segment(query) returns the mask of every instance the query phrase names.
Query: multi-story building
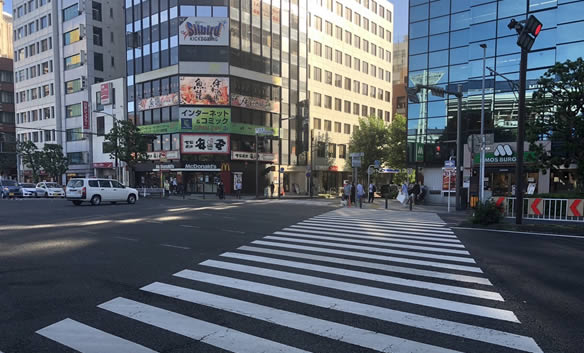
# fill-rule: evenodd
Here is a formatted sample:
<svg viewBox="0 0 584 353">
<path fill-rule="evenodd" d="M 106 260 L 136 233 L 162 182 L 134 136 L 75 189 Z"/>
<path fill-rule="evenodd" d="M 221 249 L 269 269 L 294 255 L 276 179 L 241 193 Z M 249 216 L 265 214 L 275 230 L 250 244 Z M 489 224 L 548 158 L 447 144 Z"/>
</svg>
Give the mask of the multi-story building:
<svg viewBox="0 0 584 353">
<path fill-rule="evenodd" d="M 394 115 L 397 114 L 407 117 L 407 93 L 406 89 L 408 85 L 408 37 L 406 36 L 400 41 L 395 43 L 393 51 L 393 63 L 392 102 L 392 110 Z"/>
<path fill-rule="evenodd" d="M 251 0 L 196 0 L 180 6 L 177 0 L 141 2 L 126 0 L 127 66 L 127 116 L 146 134 L 152 135 L 153 142 L 150 146 L 151 161 L 136 166 L 134 184 L 159 185 L 163 179 L 174 179 L 189 192 L 213 192 L 220 178 L 229 193 L 236 179 L 242 180 L 244 193 L 255 193 L 255 173 L 256 127 L 281 137 L 281 149 L 275 139 L 258 145 L 260 190 L 273 181 L 277 186 L 280 173 L 269 171 L 268 167 L 281 165 L 284 171 L 281 184 L 285 190 L 296 190 L 295 185 L 306 185 L 305 168 L 308 158 L 302 142 L 302 119 L 299 115 L 299 103 L 307 99 L 307 31 L 306 14 L 307 0 L 289 1 Z"/>
<path fill-rule="evenodd" d="M 40 149 L 44 143 L 57 143 L 63 146 L 63 151 L 69 159 L 68 177 L 92 175 L 90 114 L 93 98 L 89 93 L 90 84 L 123 76 L 125 72 L 124 51 L 119 49 L 125 41 L 118 35 L 123 32 L 123 4 L 116 0 L 104 0 L 82 1 L 76 0 L 54 1 L 33 1 L 13 0 L 14 24 L 14 57 L 17 139 L 21 141 L 34 141 Z M 24 177 L 28 176 L 28 170 L 23 170 Z"/>
<path fill-rule="evenodd" d="M 529 15 L 535 15 L 544 25 L 528 57 L 527 86 L 527 101 L 537 87 L 537 81 L 546 70 L 557 62 L 581 57 L 584 52 L 584 36 L 580 33 L 584 25 L 584 1 L 547 1 L 537 0 L 487 1 L 416 0 L 409 3 L 409 85 L 424 84 L 435 85 L 455 91 L 460 83 L 464 91 L 463 110 L 463 141 L 472 142 L 464 147 L 464 183 L 471 195 L 478 195 L 478 139 L 468 137 L 480 133 L 483 57 L 485 53 L 487 67 L 504 76 L 493 76 L 486 70 L 485 127 L 487 139 L 485 195 L 513 195 L 515 182 L 515 155 L 518 105 L 515 89 L 519 75 L 520 48 L 517 44 L 517 33 L 507 27 L 511 19 L 526 20 Z M 444 201 L 442 168 L 445 160 L 456 154 L 456 131 L 457 103 L 454 97 L 436 97 L 423 90 L 418 96 L 420 103 L 410 103 L 408 107 L 408 163 L 417 168 L 425 184 L 429 188 L 432 201 Z M 526 184 L 535 184 L 537 194 L 575 187 L 575 173 L 569 168 L 547 173 L 538 172 L 527 156 L 531 153 L 526 143 Z M 500 145 L 504 153 L 494 154 Z M 487 45 L 484 53 L 481 44 Z"/>
<path fill-rule="evenodd" d="M 386 1 L 360 0 L 319 0 L 313 2 L 309 10 L 309 77 L 311 130 L 314 183 L 315 192 L 328 191 L 332 188 L 342 186 L 343 180 L 348 179 L 351 169 L 348 163 L 348 146 L 351 135 L 358 127 L 360 118 L 376 116 L 390 124 L 393 116 L 391 99 L 392 83 L 392 59 L 393 5 Z"/>
<path fill-rule="evenodd" d="M 14 117 L 14 97 L 12 47 L 12 16 L 3 11 L 4 1 L 0 0 L 0 178 L 12 177 L 16 177 L 16 167 Z"/>
</svg>

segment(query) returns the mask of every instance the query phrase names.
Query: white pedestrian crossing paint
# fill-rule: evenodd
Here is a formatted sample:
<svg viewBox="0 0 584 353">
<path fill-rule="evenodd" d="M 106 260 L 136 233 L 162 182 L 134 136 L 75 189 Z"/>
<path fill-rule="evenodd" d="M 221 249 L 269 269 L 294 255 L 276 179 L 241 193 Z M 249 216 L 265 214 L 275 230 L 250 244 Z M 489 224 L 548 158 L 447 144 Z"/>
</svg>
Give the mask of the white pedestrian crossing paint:
<svg viewBox="0 0 584 353">
<path fill-rule="evenodd" d="M 91 327 L 71 319 L 65 319 L 37 331 L 37 333 L 54 341 L 83 353 L 101 353 L 105 352 L 112 353 L 155 353 L 155 351 L 113 335 Z"/>
<path fill-rule="evenodd" d="M 338 348 L 326 349 L 328 342 L 346 346 L 343 352 L 355 351 L 356 346 L 380 352 L 408 353 L 417 352 L 438 353 L 484 351 L 506 352 L 506 350 L 543 353 L 534 339 L 519 334 L 520 321 L 513 312 L 505 309 L 506 303 L 453 232 L 435 214 L 349 209 L 339 209 L 289 226 L 234 250 L 219 254 L 219 258 L 206 260 L 191 268 L 173 274 L 187 286 L 157 282 L 144 286 L 140 290 L 159 296 L 156 302 L 167 301 L 165 309 L 149 304 L 153 297 L 147 297 L 141 302 L 120 297 L 97 306 L 113 320 L 121 316 L 227 351 L 244 353 L 303 352 L 303 334 L 321 338 L 315 352 L 337 352 Z M 129 330 L 120 338 L 107 327 L 90 327 L 69 318 L 37 331 L 43 336 L 83 353 L 112 352 L 155 352 L 143 344 L 139 331 Z M 167 310 L 176 306 L 177 300 L 203 306 L 216 313 L 223 325 L 200 319 L 198 309 L 183 313 Z M 241 326 L 230 326 L 229 315 L 237 315 L 273 326 L 275 330 L 264 330 L 257 336 Z M 361 327 L 362 321 L 350 319 L 356 316 L 377 321 L 376 329 Z M 272 298 L 268 301 L 251 300 L 244 293 Z M 295 338 L 279 343 L 284 332 Z M 312 288 L 325 289 L 326 295 L 312 293 Z M 375 303 L 386 302 L 392 308 L 370 304 L 373 299 Z M 330 317 L 317 317 L 322 310 L 330 312 Z M 494 329 L 499 322 L 509 331 Z M 308 307 L 320 308 L 312 314 Z M 300 305 L 302 312 L 295 312 Z"/>
<path fill-rule="evenodd" d="M 234 330 L 225 327 L 159 308 L 124 298 L 120 297 L 99 305 L 98 307 L 111 312 L 181 335 L 224 349 L 231 352 L 252 353 L 262 352 L 295 353 L 307 353 L 307 351 L 292 347 Z"/>
<path fill-rule="evenodd" d="M 244 301 L 162 283 L 155 283 L 141 288 L 143 290 L 194 303 L 208 306 L 284 326 L 340 341 L 383 352 L 402 353 L 418 352 L 437 353 L 452 353 L 456 351 L 387 335 L 311 317 Z"/>
</svg>

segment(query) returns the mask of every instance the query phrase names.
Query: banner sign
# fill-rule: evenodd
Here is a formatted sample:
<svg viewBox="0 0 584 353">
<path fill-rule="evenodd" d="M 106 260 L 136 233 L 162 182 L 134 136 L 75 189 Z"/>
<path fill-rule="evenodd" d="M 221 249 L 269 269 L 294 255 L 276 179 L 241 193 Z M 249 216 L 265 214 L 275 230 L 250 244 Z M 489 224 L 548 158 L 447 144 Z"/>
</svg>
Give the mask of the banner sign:
<svg viewBox="0 0 584 353">
<path fill-rule="evenodd" d="M 192 134 L 181 134 L 181 153 L 186 154 L 228 154 L 230 149 L 230 135 L 214 135 Z"/>
<path fill-rule="evenodd" d="M 88 130 L 90 127 L 89 108 L 88 102 L 87 101 L 83 101 L 83 128 L 84 130 Z"/>
<path fill-rule="evenodd" d="M 456 170 L 454 169 L 445 168 L 444 170 L 443 168 L 443 176 L 442 191 L 455 191 L 456 189 Z M 450 188 L 449 185 L 449 181 L 450 183 Z"/>
<path fill-rule="evenodd" d="M 154 97 L 146 98 L 139 101 L 138 106 L 138 111 L 140 111 L 159 108 L 177 105 L 179 104 L 179 97 L 177 93 L 171 93 L 171 94 Z"/>
<path fill-rule="evenodd" d="M 193 118 L 181 118 L 181 121 L 173 121 L 164 123 L 149 125 L 143 125 L 138 127 L 141 134 L 153 135 L 175 133 L 185 132 L 190 133 L 194 132 L 195 133 L 200 132 L 204 133 L 215 132 L 237 134 L 252 136 L 255 136 L 255 128 L 266 128 L 268 135 L 278 136 L 278 129 L 276 128 L 240 123 L 233 123 L 230 121 L 225 124 L 221 121 L 221 124 L 214 123 L 210 124 L 208 119 L 206 124 L 199 123 L 199 124 L 192 123 L 184 120 L 190 120 Z M 219 110 L 223 111 L 224 109 L 212 108 L 209 109 Z M 229 107 L 225 109 L 230 113 Z"/>
<path fill-rule="evenodd" d="M 102 105 L 108 105 L 113 103 L 113 100 L 111 96 L 112 92 L 112 84 L 111 82 L 109 83 L 102 83 L 100 86 L 100 100 Z"/>
<path fill-rule="evenodd" d="M 180 35 L 179 40 L 179 45 L 195 45 L 218 46 L 229 46 L 229 19 L 222 17 L 189 17 L 184 19 L 179 28 Z"/>
<path fill-rule="evenodd" d="M 96 169 L 113 168 L 113 162 L 101 162 L 97 163 L 93 163 L 92 167 Z"/>
<path fill-rule="evenodd" d="M 231 125 L 231 108 L 210 108 L 188 107 L 180 107 L 180 130 L 186 132 L 229 132 Z"/>
<path fill-rule="evenodd" d="M 256 153 L 254 152 L 232 151 L 231 154 L 231 159 L 234 160 L 242 160 L 255 161 L 256 159 Z M 277 159 L 274 153 L 258 153 L 259 157 L 258 158 L 259 161 L 268 162 L 273 162 L 277 161 Z"/>
<path fill-rule="evenodd" d="M 280 111 L 280 106 L 279 102 L 273 101 L 266 99 L 248 96 L 241 95 L 236 93 L 231 93 L 231 105 L 234 106 L 251 109 L 264 111 L 268 112 L 279 113 Z"/>
<path fill-rule="evenodd" d="M 232 123 L 231 126 L 230 133 L 236 134 L 251 135 L 255 135 L 255 128 L 264 128 L 267 130 L 266 135 L 271 135 L 278 136 L 278 129 L 276 128 L 258 125 L 254 125 L 241 123 Z"/>
<path fill-rule="evenodd" d="M 161 155 L 165 154 L 167 160 L 171 160 L 180 159 L 180 156 L 179 151 L 159 151 L 157 152 L 147 152 L 148 158 L 150 160 L 159 160 L 161 159 Z"/>
<path fill-rule="evenodd" d="M 180 103 L 187 105 L 229 105 L 229 77 L 202 77 L 180 76 Z"/>
<path fill-rule="evenodd" d="M 222 170 L 218 167 L 217 163 L 211 162 L 194 162 L 192 163 L 187 163 L 184 165 L 184 169 L 187 169 L 195 171 L 220 171 Z"/>
</svg>

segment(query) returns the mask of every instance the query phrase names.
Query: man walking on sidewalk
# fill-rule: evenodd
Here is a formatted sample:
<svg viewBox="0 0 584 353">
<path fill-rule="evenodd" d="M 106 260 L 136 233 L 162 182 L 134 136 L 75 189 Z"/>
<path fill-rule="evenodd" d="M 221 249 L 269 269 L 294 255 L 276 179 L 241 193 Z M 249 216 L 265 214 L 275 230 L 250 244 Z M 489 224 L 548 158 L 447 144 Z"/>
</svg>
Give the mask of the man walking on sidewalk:
<svg viewBox="0 0 584 353">
<path fill-rule="evenodd" d="M 374 193 L 376 192 L 376 188 L 372 181 L 369 185 L 369 194 L 368 203 L 373 203 L 374 201 Z"/>
<path fill-rule="evenodd" d="M 347 207 L 351 207 L 351 197 L 350 199 L 351 193 L 351 184 L 347 183 L 346 185 L 345 183 L 344 191 L 345 199 L 347 202 Z"/>
<path fill-rule="evenodd" d="M 359 205 L 359 208 L 362 208 L 362 202 L 364 194 L 365 194 L 364 189 L 361 183 L 359 181 L 358 183 L 356 193 L 357 193 L 357 197 Z"/>
<path fill-rule="evenodd" d="M 241 198 L 241 194 L 242 184 L 240 179 L 237 179 L 236 183 L 235 184 L 235 188 L 236 198 L 239 199 Z"/>
</svg>

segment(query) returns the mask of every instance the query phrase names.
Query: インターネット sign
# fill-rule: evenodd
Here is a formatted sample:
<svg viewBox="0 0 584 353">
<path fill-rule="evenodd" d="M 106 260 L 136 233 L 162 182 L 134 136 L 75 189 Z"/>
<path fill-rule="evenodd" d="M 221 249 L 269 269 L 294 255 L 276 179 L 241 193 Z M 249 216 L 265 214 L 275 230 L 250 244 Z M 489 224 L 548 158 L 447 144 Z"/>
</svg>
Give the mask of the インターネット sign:
<svg viewBox="0 0 584 353">
<path fill-rule="evenodd" d="M 181 153 L 186 154 L 228 154 L 230 150 L 230 135 L 218 135 L 190 134 L 181 134 Z"/>
<path fill-rule="evenodd" d="M 205 132 L 229 132 L 231 125 L 231 108 L 210 108 L 188 107 L 181 107 L 179 112 L 180 118 L 180 127 L 181 131 Z"/>
<path fill-rule="evenodd" d="M 229 46 L 229 19 L 224 17 L 188 17 L 180 24 L 179 31 L 180 32 L 179 41 L 179 45 L 195 45 L 218 46 Z"/>
</svg>

